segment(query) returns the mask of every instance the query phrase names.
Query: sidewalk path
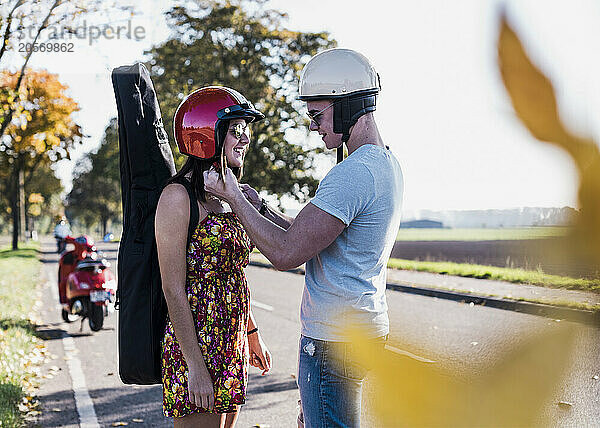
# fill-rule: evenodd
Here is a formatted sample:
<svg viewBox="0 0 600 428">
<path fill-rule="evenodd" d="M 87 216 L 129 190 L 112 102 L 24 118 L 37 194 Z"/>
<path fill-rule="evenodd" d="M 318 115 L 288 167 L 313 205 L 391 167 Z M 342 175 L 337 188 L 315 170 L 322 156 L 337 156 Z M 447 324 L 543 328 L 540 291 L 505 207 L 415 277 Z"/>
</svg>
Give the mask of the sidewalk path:
<svg viewBox="0 0 600 428">
<path fill-rule="evenodd" d="M 600 305 L 600 294 L 591 292 L 554 288 L 512 283 L 504 281 L 490 280 L 462 277 L 425 272 L 409 271 L 394 269 L 388 269 L 388 282 L 403 284 L 407 283 L 414 286 L 422 285 L 433 288 L 440 288 L 445 290 L 511 299 L 522 299 L 535 300 L 545 304 L 558 305 L 569 303 L 577 303 L 593 305 Z"/>
</svg>

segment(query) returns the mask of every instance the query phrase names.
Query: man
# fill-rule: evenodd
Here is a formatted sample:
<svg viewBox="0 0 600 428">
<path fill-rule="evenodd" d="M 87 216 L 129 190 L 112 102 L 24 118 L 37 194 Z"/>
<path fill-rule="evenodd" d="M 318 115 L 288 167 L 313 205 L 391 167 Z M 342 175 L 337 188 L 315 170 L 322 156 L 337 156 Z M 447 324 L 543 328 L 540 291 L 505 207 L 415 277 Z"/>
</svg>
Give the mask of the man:
<svg viewBox="0 0 600 428">
<path fill-rule="evenodd" d="M 62 216 L 59 221 L 56 225 L 54 229 L 54 235 L 57 242 L 57 253 L 61 253 L 65 250 L 66 246 L 65 238 L 71 234 L 70 227 L 65 216 Z"/>
<path fill-rule="evenodd" d="M 333 168 L 321 182 L 315 196 L 293 220 L 269 208 L 246 186 L 239 187 L 232 173 L 226 170 L 224 182 L 216 171 L 205 172 L 205 186 L 207 190 L 227 200 L 256 245 L 278 270 L 287 270 L 306 263 L 305 287 L 301 307 L 301 334 L 298 382 L 306 427 L 359 426 L 362 382 L 366 374 L 365 363 L 353 359 L 349 334 L 352 329 L 358 329 L 382 349 L 389 330 L 385 293 L 386 283 L 386 265 L 399 228 L 403 181 L 398 161 L 382 141 L 373 115 L 380 86 L 378 75 L 364 56 L 350 49 L 331 49 L 315 55 L 304 68 L 300 83 L 299 99 L 307 102 L 311 130 L 319 133 L 327 148 L 341 150 L 345 141 L 349 156 Z"/>
</svg>

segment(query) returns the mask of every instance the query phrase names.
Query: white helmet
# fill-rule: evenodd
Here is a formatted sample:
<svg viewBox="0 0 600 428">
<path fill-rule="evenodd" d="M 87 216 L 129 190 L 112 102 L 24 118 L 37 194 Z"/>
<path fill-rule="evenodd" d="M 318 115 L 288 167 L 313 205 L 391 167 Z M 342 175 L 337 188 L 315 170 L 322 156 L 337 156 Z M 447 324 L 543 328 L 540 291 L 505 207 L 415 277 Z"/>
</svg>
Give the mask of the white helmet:
<svg viewBox="0 0 600 428">
<path fill-rule="evenodd" d="M 354 50 L 341 48 L 334 48 L 319 53 L 312 57 L 303 69 L 300 80 L 299 100 L 329 99 L 338 98 L 358 93 L 378 93 L 380 88 L 377 73 L 367 58 Z"/>
<path fill-rule="evenodd" d="M 354 50 L 341 48 L 334 48 L 319 53 L 311 58 L 302 71 L 298 99 L 304 101 L 324 99 L 330 99 L 335 102 L 334 109 L 334 132 L 342 134 L 342 141 L 347 142 L 350 135 L 350 128 L 355 124 L 359 117 L 376 109 L 376 97 L 381 88 L 379 76 L 367 58 Z"/>
</svg>

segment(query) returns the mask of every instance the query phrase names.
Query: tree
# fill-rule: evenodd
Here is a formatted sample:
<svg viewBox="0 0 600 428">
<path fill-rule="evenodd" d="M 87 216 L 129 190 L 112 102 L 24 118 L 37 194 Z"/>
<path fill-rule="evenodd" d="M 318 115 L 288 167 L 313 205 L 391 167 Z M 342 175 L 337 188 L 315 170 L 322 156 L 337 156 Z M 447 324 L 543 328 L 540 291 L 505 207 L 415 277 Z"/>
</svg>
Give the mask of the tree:
<svg viewBox="0 0 600 428">
<path fill-rule="evenodd" d="M 41 211 L 40 215 L 37 217 L 38 223 L 43 221 L 44 224 L 48 224 L 57 216 L 65 212 L 59 196 L 63 189 L 61 182 L 55 175 L 51 167 L 53 164 L 47 159 L 41 161 L 32 173 L 27 175 L 27 180 L 24 180 L 24 198 L 25 202 L 24 211 L 24 215 L 25 219 L 24 226 L 31 225 L 28 220 L 32 205 L 37 206 Z M 0 199 L 0 214 L 2 223 L 7 224 L 11 222 L 12 218 L 12 210 L 10 204 L 10 193 L 11 183 L 10 178 L 9 157 L 0 155 Z M 40 195 L 42 201 L 36 197 L 31 196 L 35 194 Z"/>
<path fill-rule="evenodd" d="M 6 129 L 6 133 L 0 141 L 0 157 L 6 168 L 4 188 L 8 190 L 2 197 L 9 197 L 8 204 L 11 209 L 13 228 L 13 249 L 17 249 L 20 232 L 25 222 L 25 183 L 30 181 L 35 171 L 41 166 L 46 166 L 65 158 L 69 158 L 74 145 L 81 143 L 82 134 L 79 126 L 75 123 L 70 115 L 79 110 L 78 104 L 65 94 L 67 87 L 59 82 L 57 76 L 44 70 L 27 70 L 19 91 L 18 104 L 19 115 L 14 117 Z M 19 73 L 0 72 L 0 88 L 13 87 L 15 82 L 19 77 Z M 10 93 L 0 89 L 0 104 L 3 108 L 12 101 Z"/>
<path fill-rule="evenodd" d="M 113 118 L 107 126 L 100 146 L 97 152 L 88 154 L 79 160 L 74 170 L 73 188 L 67 198 L 68 209 L 71 216 L 80 219 L 88 227 L 100 222 L 102 229 L 102 235 L 106 235 L 108 222 L 119 219 L 122 211 L 121 206 L 119 154 L 117 120 Z"/>
<path fill-rule="evenodd" d="M 295 100 L 301 68 L 316 51 L 335 46 L 328 33 L 306 33 L 286 30 L 282 23 L 286 15 L 277 11 L 263 9 L 264 0 L 240 1 L 205 0 L 196 2 L 197 8 L 192 9 L 186 5 L 175 7 L 168 12 L 168 21 L 175 34 L 171 39 L 150 50 L 149 66 L 166 123 L 171 123 L 176 109 L 183 97 L 194 89 L 210 85 L 224 85 L 239 90 L 266 115 L 267 119 L 252 126 L 253 136 L 244 167 L 244 180 L 259 190 L 268 190 L 281 196 L 287 194 L 304 201 L 313 194 L 318 183 L 312 175 L 312 165 L 316 150 L 305 150 L 300 145 L 286 143 L 285 135 L 287 129 L 305 125 L 296 108 L 300 105 Z M 183 157 L 174 150 L 177 165 L 183 164 Z M 166 126 L 170 139 L 174 142 L 171 126 Z"/>
<path fill-rule="evenodd" d="M 24 182 L 25 206 L 25 225 L 29 231 L 38 230 L 41 224 L 48 225 L 52 225 L 57 217 L 64 214 L 64 209 L 60 194 L 63 190 L 61 182 L 55 175 L 51 167 L 54 165 L 46 160 L 39 165 L 33 172 L 30 179 Z"/>
<path fill-rule="evenodd" d="M 32 46 L 39 42 L 45 31 L 50 28 L 54 28 L 57 35 L 56 27 L 60 28 L 61 37 L 65 31 L 72 36 L 77 34 L 76 26 L 80 18 L 88 14 L 100 11 L 117 11 L 117 13 L 125 11 L 131 15 L 135 13 L 133 7 L 127 6 L 108 5 L 106 1 L 98 0 L 15 0 L 0 6 L 0 28 L 2 36 L 0 48 L 0 65 L 7 52 L 14 47 L 15 39 L 19 40 L 27 35 L 30 37 Z M 17 101 L 29 61 L 36 49 L 32 48 L 25 52 L 20 68 L 12 85 L 4 88 L 15 102 L 5 102 L 3 110 L 0 115 L 0 138 L 2 137 L 14 117 L 19 115 L 21 105 Z M 15 59 L 9 57 L 10 61 Z"/>
</svg>

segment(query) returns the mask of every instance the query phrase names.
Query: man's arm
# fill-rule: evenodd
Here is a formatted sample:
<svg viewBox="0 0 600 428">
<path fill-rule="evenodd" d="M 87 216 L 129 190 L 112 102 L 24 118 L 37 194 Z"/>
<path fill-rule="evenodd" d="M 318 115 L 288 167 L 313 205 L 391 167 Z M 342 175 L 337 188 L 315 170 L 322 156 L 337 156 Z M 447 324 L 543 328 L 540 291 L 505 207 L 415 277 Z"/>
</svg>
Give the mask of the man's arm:
<svg viewBox="0 0 600 428">
<path fill-rule="evenodd" d="M 310 203 L 306 205 L 286 230 L 261 215 L 243 195 L 232 172 L 228 170 L 225 176 L 225 183 L 221 181 L 217 172 L 212 170 L 205 173 L 205 186 L 206 190 L 227 200 L 231 207 L 242 223 L 246 231 L 256 246 L 278 270 L 288 270 L 299 266 L 316 255 L 331 244 L 335 239 L 345 228 L 345 224 L 336 217 L 329 214 Z"/>
</svg>

